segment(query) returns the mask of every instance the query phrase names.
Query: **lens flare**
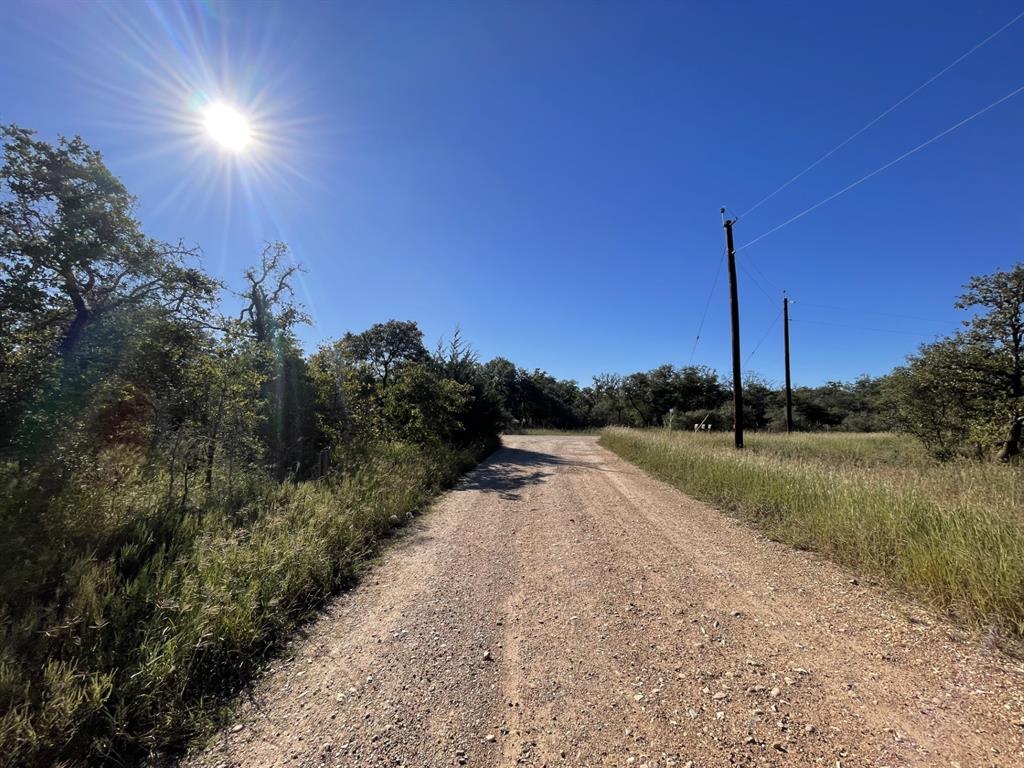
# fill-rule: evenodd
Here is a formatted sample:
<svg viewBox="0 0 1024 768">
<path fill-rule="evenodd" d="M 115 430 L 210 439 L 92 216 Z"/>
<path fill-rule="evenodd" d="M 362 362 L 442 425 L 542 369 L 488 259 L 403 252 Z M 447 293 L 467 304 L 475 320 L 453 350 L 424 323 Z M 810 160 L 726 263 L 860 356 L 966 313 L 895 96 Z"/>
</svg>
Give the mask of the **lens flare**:
<svg viewBox="0 0 1024 768">
<path fill-rule="evenodd" d="M 204 125 L 210 136 L 222 146 L 236 152 L 241 151 L 247 147 L 252 139 L 248 123 L 244 116 L 233 108 L 223 103 L 218 102 L 208 105 L 204 111 Z"/>
<path fill-rule="evenodd" d="M 146 196 L 147 216 L 157 216 L 171 210 L 179 218 L 216 211 L 222 212 L 225 244 L 233 231 L 243 227 L 252 241 L 293 239 L 280 208 L 283 195 L 294 200 L 315 186 L 323 193 L 311 147 L 318 146 L 325 124 L 310 112 L 316 94 L 300 76 L 306 57 L 290 50 L 280 57 L 271 43 L 279 33 L 273 16 L 264 21 L 244 12 L 244 6 L 216 3 L 216 14 L 206 0 L 151 2 L 99 5 L 103 9 L 85 29 L 89 44 L 81 47 L 82 52 L 107 47 L 118 52 L 117 70 L 97 70 L 86 57 L 75 61 L 84 87 L 102 108 L 100 124 L 124 138 L 123 145 L 134 148 L 119 159 L 151 180 L 152 189 Z"/>
</svg>

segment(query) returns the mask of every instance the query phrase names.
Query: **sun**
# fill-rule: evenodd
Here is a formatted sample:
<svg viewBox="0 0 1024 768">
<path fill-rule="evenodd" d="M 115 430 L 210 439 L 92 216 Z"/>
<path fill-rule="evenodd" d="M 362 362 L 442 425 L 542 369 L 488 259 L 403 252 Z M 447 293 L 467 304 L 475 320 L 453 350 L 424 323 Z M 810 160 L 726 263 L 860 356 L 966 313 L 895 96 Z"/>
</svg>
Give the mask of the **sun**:
<svg viewBox="0 0 1024 768">
<path fill-rule="evenodd" d="M 205 127 L 210 136 L 224 148 L 238 152 L 243 150 L 251 143 L 251 134 L 248 122 L 244 116 L 235 109 L 228 105 L 220 102 L 215 102 L 206 107 L 203 114 Z"/>
</svg>

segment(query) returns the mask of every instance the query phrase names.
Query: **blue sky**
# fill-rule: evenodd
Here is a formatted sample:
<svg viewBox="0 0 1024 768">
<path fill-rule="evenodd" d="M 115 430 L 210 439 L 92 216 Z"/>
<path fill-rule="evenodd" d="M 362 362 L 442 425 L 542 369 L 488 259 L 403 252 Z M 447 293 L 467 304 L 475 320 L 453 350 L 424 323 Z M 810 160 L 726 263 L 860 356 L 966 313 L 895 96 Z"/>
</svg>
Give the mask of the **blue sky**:
<svg viewBox="0 0 1024 768">
<path fill-rule="evenodd" d="M 417 319 L 431 344 L 459 324 L 484 359 L 497 355 L 585 383 L 599 371 L 624 372 L 689 361 L 705 303 L 711 303 L 693 362 L 728 370 L 728 297 L 723 273 L 713 285 L 724 246 L 719 207 L 744 211 L 1024 10 L 1021 2 L 715 2 L 211 3 L 9 3 L 1 29 L 0 121 L 36 128 L 45 139 L 75 132 L 103 151 L 108 164 L 140 199 L 139 215 L 148 234 L 201 246 L 210 273 L 234 281 L 267 240 L 284 239 L 308 270 L 299 291 L 316 323 L 300 333 L 306 346 L 391 318 Z M 968 276 L 1010 266 L 1023 255 L 1024 99 L 1022 93 L 782 229 L 738 253 L 746 366 L 775 381 L 781 378 L 780 290 L 793 296 L 794 379 L 798 385 L 884 372 L 920 343 L 957 326 L 953 300 Z M 1020 20 L 735 225 L 740 246 L 1024 84 L 1024 24 Z M 230 157 L 212 145 L 197 125 L 197 106 L 207 99 L 224 99 L 250 115 L 260 139 L 253 153 Z"/>
</svg>

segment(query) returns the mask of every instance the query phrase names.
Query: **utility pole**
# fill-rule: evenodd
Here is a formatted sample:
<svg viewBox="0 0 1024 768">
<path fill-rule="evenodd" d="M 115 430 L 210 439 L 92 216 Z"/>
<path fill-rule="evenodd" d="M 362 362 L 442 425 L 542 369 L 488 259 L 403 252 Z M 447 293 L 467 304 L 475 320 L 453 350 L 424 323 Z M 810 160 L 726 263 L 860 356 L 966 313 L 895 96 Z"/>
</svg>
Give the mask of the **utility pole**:
<svg viewBox="0 0 1024 768">
<path fill-rule="evenodd" d="M 790 370 L 790 346 L 788 302 L 788 298 L 784 291 L 783 308 L 784 330 L 785 381 L 785 398 L 786 420 L 787 432 L 792 434 L 793 428 L 792 403 L 791 373 Z"/>
<path fill-rule="evenodd" d="M 735 221 L 725 218 L 725 208 L 721 208 L 726 235 L 730 289 L 730 302 L 732 342 L 733 391 L 734 429 L 735 448 L 743 449 L 743 411 L 741 369 L 740 344 L 739 307 L 734 244 L 732 227 Z"/>
</svg>

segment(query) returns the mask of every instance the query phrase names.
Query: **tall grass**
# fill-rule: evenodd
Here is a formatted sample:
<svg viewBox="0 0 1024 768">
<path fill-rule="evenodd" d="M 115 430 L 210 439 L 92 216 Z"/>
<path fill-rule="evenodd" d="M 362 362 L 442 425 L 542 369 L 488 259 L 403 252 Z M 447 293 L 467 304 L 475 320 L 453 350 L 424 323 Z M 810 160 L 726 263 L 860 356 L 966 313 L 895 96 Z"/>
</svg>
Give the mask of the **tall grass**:
<svg viewBox="0 0 1024 768">
<path fill-rule="evenodd" d="M 147 475 L 127 456 L 106 457 L 107 466 L 75 482 L 43 506 L 33 507 L 33 494 L 40 480 L 7 471 L 0 519 L 0 765 L 50 765 L 57 761 L 123 764 L 180 747 L 212 727 L 225 702 L 282 639 L 339 588 L 351 583 L 380 539 L 478 458 L 473 453 L 391 446 L 380 449 L 355 472 L 331 481 L 280 484 L 256 475 L 236 500 L 194 493 L 188 504 L 168 495 L 168 477 Z"/>
<path fill-rule="evenodd" d="M 816 433 L 746 433 L 745 438 L 745 450 L 753 454 L 779 458 L 823 462 L 837 462 L 847 467 L 883 467 L 916 468 L 935 466 L 920 442 L 908 435 L 892 433 L 820 432 Z M 731 431 L 696 435 L 704 445 L 709 444 L 721 449 L 732 450 L 733 438 Z"/>
<path fill-rule="evenodd" d="M 1024 635 L 1024 481 L 1018 468 L 969 463 L 941 464 L 929 462 L 916 446 L 898 435 L 837 435 L 751 436 L 743 453 L 731 449 L 731 437 L 615 428 L 603 431 L 600 444 L 684 492 L 744 518 L 777 540 L 823 553 L 844 564 L 879 576 L 931 605 L 970 623 L 997 623 L 1018 636 Z"/>
</svg>

